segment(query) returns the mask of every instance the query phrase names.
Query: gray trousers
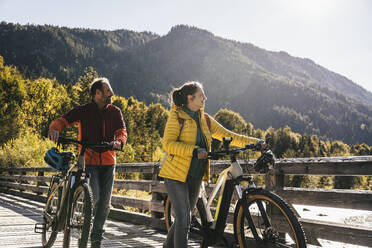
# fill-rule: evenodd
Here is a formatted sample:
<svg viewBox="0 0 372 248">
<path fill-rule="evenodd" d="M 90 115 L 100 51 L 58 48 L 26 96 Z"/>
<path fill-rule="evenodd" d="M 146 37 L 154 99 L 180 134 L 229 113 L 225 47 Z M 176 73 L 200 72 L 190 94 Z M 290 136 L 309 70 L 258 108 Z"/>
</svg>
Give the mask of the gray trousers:
<svg viewBox="0 0 372 248">
<path fill-rule="evenodd" d="M 94 217 L 92 230 L 91 233 L 91 241 L 101 240 L 104 232 L 104 225 L 108 216 L 110 209 L 111 199 L 114 179 L 115 169 L 115 165 L 96 166 L 88 165 L 86 167 L 86 172 L 90 174 L 90 186 L 92 190 L 93 196 Z"/>
<path fill-rule="evenodd" d="M 164 179 L 166 189 L 172 206 L 172 212 L 175 213 L 175 220 L 170 229 L 167 235 L 167 239 L 163 245 L 163 247 L 168 248 L 187 248 L 188 242 L 188 235 L 190 227 L 191 221 L 191 212 L 195 207 L 199 194 L 202 179 L 188 177 L 186 182 L 182 182 L 170 179 Z"/>
</svg>

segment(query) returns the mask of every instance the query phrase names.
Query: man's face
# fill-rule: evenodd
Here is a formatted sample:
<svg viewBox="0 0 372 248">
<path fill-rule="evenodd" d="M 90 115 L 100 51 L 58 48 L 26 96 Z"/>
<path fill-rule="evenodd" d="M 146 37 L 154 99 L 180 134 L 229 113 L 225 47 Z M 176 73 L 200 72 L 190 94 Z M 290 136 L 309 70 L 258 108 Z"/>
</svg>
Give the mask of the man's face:
<svg viewBox="0 0 372 248">
<path fill-rule="evenodd" d="M 100 100 L 104 105 L 107 105 L 112 103 L 112 97 L 114 94 L 114 93 L 110 85 L 106 83 L 104 83 L 102 89 L 103 90 L 99 90 Z"/>
</svg>

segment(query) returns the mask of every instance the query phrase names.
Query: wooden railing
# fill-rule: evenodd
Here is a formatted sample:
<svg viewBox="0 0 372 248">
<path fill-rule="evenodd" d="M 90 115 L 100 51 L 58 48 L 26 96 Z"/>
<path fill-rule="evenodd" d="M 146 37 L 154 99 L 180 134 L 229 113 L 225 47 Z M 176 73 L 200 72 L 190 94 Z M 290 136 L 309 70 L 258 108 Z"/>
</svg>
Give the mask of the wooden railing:
<svg viewBox="0 0 372 248">
<path fill-rule="evenodd" d="M 284 187 L 285 175 L 311 175 L 334 176 L 372 176 L 372 156 L 355 157 L 309 158 L 285 159 L 278 160 L 274 170 L 266 176 L 266 188 L 275 192 L 291 204 L 298 204 L 327 207 L 355 209 L 372 211 L 372 191 L 362 190 L 321 189 Z M 117 164 L 116 173 L 131 173 L 135 172 L 143 174 L 144 178 L 151 178 L 147 180 L 115 180 L 114 189 L 119 190 L 137 190 L 152 193 L 149 199 L 138 198 L 114 194 L 112 198 L 112 208 L 110 212 L 110 218 L 141 224 L 145 224 L 160 229 L 165 229 L 163 218 L 163 205 L 166 194 L 164 184 L 157 176 L 159 165 L 158 161 L 151 163 L 139 163 Z M 24 168 L 0 168 L 0 191 L 19 195 L 23 197 L 45 202 L 48 187 L 53 171 L 47 167 L 26 167 Z M 370 246 L 372 242 L 372 227 L 353 226 L 344 224 L 300 218 L 309 242 L 314 245 L 318 245 L 317 239 L 322 239 L 365 246 Z M 212 161 L 211 174 L 217 174 L 228 166 L 227 161 Z M 240 161 L 244 171 L 255 175 L 252 168 L 253 161 Z M 232 218 L 228 218 L 230 222 Z"/>
</svg>

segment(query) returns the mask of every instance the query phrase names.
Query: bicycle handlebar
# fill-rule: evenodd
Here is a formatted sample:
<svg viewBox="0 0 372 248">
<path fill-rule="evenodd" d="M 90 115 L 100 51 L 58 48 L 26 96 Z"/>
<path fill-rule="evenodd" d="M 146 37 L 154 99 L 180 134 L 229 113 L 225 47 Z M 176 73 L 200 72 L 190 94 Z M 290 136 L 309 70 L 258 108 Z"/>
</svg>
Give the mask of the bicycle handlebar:
<svg viewBox="0 0 372 248">
<path fill-rule="evenodd" d="M 275 162 L 275 156 L 271 150 L 269 150 L 267 145 L 263 146 L 264 142 L 263 141 L 259 141 L 255 144 L 251 143 L 247 144 L 245 147 L 241 148 L 229 149 L 230 142 L 232 141 L 232 138 L 226 138 L 228 139 L 223 138 L 224 144 L 224 150 L 222 150 L 214 152 L 208 152 L 208 154 L 207 158 L 210 159 L 217 159 L 222 156 L 225 155 L 230 155 L 231 157 L 231 161 L 235 160 L 236 159 L 235 155 L 246 150 L 260 151 L 262 155 L 258 158 L 254 164 L 254 170 L 261 173 L 266 173 L 271 170 L 274 166 Z"/>
<path fill-rule="evenodd" d="M 101 149 L 114 150 L 113 145 L 108 143 L 109 142 L 103 142 L 100 144 L 92 144 L 87 142 L 75 140 L 76 139 L 72 139 L 60 137 L 59 136 L 57 144 L 73 144 L 73 143 L 82 145 L 84 147 L 92 149 Z"/>
<path fill-rule="evenodd" d="M 263 151 L 261 144 L 248 143 L 245 147 L 241 148 L 228 149 L 212 152 L 208 152 L 208 159 L 213 159 L 226 155 L 235 155 L 247 150 L 259 151 Z"/>
</svg>

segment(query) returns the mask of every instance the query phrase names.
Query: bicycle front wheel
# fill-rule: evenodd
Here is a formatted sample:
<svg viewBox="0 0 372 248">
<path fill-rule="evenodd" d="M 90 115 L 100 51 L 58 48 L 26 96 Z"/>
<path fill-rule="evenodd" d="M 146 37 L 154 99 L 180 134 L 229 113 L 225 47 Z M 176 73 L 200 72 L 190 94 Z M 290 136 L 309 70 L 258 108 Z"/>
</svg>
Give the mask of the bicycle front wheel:
<svg viewBox="0 0 372 248">
<path fill-rule="evenodd" d="M 93 209 L 92 200 L 92 193 L 90 188 L 87 183 L 82 183 L 76 187 L 73 193 L 72 198 L 72 202 L 71 209 L 69 212 L 64 234 L 63 247 L 69 247 L 71 243 L 78 246 L 76 247 L 83 248 L 87 247 L 90 229 L 92 217 L 92 207 Z"/>
<path fill-rule="evenodd" d="M 61 191 L 59 187 L 58 188 L 58 183 L 53 183 L 50 187 L 48 196 L 45 209 L 43 213 L 43 223 L 42 240 L 42 244 L 44 248 L 48 248 L 52 247 L 56 239 L 58 233 L 57 226 L 57 213 L 60 199 Z"/>
<path fill-rule="evenodd" d="M 236 206 L 234 217 L 234 231 L 235 239 L 239 247 L 249 248 L 250 242 L 255 242 L 266 247 L 287 247 L 306 248 L 306 238 L 302 227 L 294 213 L 288 205 L 277 195 L 262 189 L 257 189 L 239 200 Z M 246 211 L 243 209 L 246 207 Z"/>
</svg>

